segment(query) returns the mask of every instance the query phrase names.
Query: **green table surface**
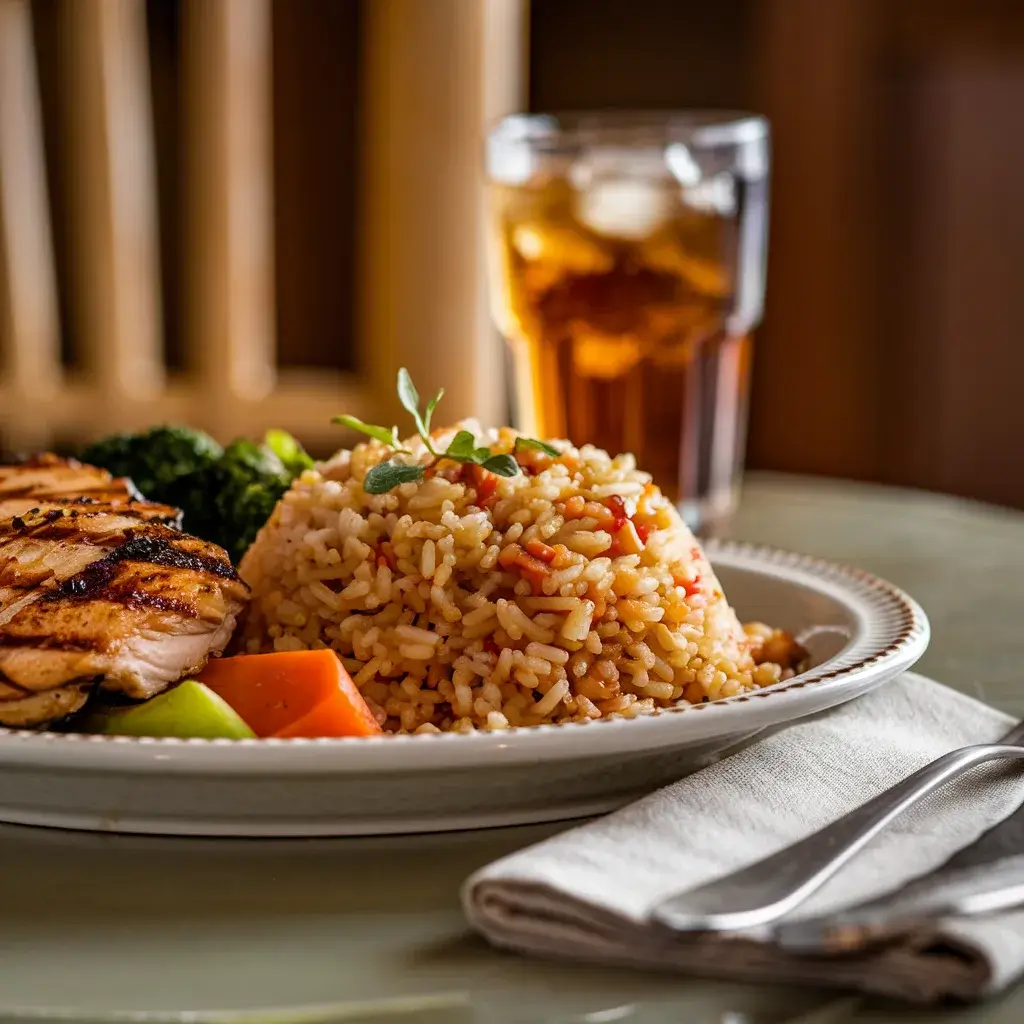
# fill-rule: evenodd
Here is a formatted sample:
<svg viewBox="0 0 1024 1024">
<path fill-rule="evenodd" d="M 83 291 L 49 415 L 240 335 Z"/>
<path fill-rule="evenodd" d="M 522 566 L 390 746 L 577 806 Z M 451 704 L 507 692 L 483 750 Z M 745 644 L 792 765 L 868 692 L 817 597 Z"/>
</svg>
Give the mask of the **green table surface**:
<svg viewBox="0 0 1024 1024">
<path fill-rule="evenodd" d="M 905 1020 L 1002 1024 L 1024 1020 L 1024 988 L 979 1007 L 921 1011 L 829 992 L 699 981 L 626 969 L 537 962 L 494 952 L 468 932 L 457 905 L 458 885 L 474 868 L 565 826 L 550 826 L 392 839 L 252 841 L 183 840 L 70 833 L 0 826 L 0 1019 L 324 1021 L 531 1024 L 678 1022 L 682 1024 L 830 1024 Z M 964 691 L 1024 714 L 1019 676 L 1024 630 L 1024 515 L 930 495 L 787 477 L 751 476 L 732 536 L 807 552 L 873 570 L 914 593 L 932 619 L 934 638 L 921 670 Z"/>
</svg>

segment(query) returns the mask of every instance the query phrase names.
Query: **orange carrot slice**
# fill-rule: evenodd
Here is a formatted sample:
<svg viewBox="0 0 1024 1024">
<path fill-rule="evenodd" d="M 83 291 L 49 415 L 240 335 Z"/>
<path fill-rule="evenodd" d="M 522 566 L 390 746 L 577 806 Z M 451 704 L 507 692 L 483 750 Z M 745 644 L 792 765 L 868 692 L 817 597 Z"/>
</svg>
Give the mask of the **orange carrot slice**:
<svg viewBox="0 0 1024 1024">
<path fill-rule="evenodd" d="M 338 737 L 375 735 L 383 731 L 336 654 L 329 650 L 311 650 L 211 659 L 197 678 L 224 699 L 242 718 L 259 737 Z"/>
</svg>

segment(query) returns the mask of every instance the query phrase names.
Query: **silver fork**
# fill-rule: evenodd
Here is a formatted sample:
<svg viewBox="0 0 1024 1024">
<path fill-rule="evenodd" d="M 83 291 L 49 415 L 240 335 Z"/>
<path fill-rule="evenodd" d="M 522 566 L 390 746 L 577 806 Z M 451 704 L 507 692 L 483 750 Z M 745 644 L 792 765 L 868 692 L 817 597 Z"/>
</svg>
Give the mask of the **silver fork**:
<svg viewBox="0 0 1024 1024">
<path fill-rule="evenodd" d="M 653 909 L 653 918 L 675 931 L 734 931 L 770 924 L 785 916 L 811 896 L 897 816 L 939 788 L 984 762 L 1005 758 L 1024 759 L 1024 721 L 1019 722 L 998 744 L 968 746 L 945 754 L 826 827 L 739 872 L 669 898 Z"/>
</svg>

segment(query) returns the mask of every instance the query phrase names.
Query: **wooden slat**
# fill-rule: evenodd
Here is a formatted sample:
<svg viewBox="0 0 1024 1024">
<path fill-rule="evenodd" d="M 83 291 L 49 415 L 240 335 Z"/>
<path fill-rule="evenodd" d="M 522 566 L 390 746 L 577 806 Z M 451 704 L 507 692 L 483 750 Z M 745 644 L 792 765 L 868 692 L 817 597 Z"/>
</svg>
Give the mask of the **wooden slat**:
<svg viewBox="0 0 1024 1024">
<path fill-rule="evenodd" d="M 492 423 L 505 420 L 500 347 L 487 321 L 483 266 L 482 193 L 482 149 L 487 121 L 523 104 L 525 82 L 526 6 L 523 0 L 375 0 L 367 5 L 364 42 L 364 134 L 362 142 L 362 236 L 360 336 L 362 350 L 384 413 L 394 413 L 393 382 L 397 365 L 406 364 L 424 395 L 446 387 L 443 421 L 470 414 Z"/>
<path fill-rule="evenodd" d="M 202 379 L 203 402 L 214 403 L 213 414 L 228 424 L 235 403 L 268 395 L 274 386 L 274 286 L 272 236 L 271 65 L 269 0 L 186 0 L 184 7 L 184 58 L 186 93 L 185 143 L 187 228 L 186 259 L 186 331 L 191 363 Z"/>
<path fill-rule="evenodd" d="M 506 115 L 526 110 L 528 106 L 530 8 L 527 0 L 488 0 L 483 9 L 483 34 L 480 69 L 482 109 L 480 120 L 483 131 L 478 148 L 480 165 L 487 131 Z M 493 319 L 490 307 L 489 269 L 485 257 L 477 255 L 477 317 L 476 336 L 480 339 L 475 351 L 472 384 L 476 416 L 486 425 L 497 425 L 511 422 L 511 411 L 508 407 L 507 360 L 502 339 Z M 483 237 L 488 221 L 485 198 L 481 189 L 478 239 Z"/>
<path fill-rule="evenodd" d="M 71 186 L 72 306 L 88 374 L 99 382 L 106 401 L 95 412 L 101 421 L 115 422 L 120 404 L 146 401 L 159 390 L 163 380 L 155 175 L 144 4 L 138 0 L 61 0 L 61 37 L 69 147 L 75 170 L 67 176 Z"/>
<path fill-rule="evenodd" d="M 0 372 L 8 383 L 7 393 L 0 392 L 0 424 L 10 446 L 41 444 L 46 438 L 46 424 L 38 414 L 38 404 L 54 394 L 60 380 L 59 319 L 46 184 L 41 115 L 29 4 L 26 0 L 4 0 L 0 5 Z"/>
</svg>

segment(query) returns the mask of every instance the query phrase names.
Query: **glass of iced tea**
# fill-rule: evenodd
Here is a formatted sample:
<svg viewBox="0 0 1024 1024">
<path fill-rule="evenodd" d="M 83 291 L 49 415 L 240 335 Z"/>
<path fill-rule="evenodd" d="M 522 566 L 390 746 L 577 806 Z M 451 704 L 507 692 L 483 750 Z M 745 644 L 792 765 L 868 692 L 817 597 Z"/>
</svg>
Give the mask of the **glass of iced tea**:
<svg viewBox="0 0 1024 1024">
<path fill-rule="evenodd" d="M 769 124 L 758 116 L 686 113 L 518 115 L 503 120 L 488 137 L 487 158 L 492 302 L 497 324 L 509 343 L 515 370 L 517 426 L 532 435 L 590 443 L 614 453 L 630 452 L 676 502 L 690 525 L 705 533 L 715 533 L 734 509 L 744 452 L 752 339 L 763 310 L 769 165 Z"/>
</svg>

